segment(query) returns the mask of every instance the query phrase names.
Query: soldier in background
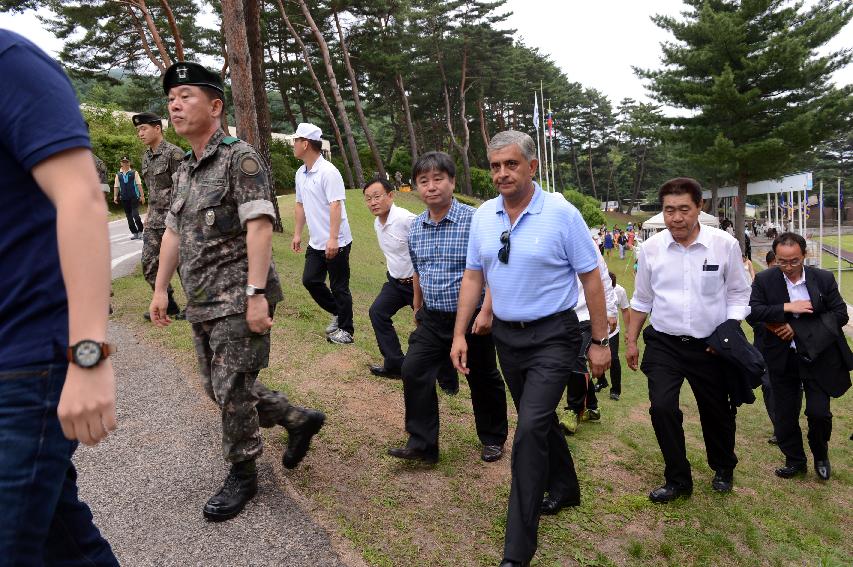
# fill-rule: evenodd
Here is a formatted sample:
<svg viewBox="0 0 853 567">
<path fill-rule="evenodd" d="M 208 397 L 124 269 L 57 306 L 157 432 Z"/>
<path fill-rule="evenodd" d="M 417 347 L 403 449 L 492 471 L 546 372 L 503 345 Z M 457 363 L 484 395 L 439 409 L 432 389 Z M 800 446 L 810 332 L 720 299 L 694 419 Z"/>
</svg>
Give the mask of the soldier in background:
<svg viewBox="0 0 853 567">
<path fill-rule="evenodd" d="M 146 219 L 141 260 L 144 278 L 154 290 L 159 263 L 160 246 L 165 228 L 165 220 L 171 202 L 173 177 L 183 159 L 184 153 L 178 146 L 164 140 L 161 118 L 153 113 L 141 113 L 133 116 L 132 120 L 139 138 L 148 148 L 142 157 L 142 179 L 148 190 L 149 205 Z M 183 316 L 173 296 L 173 289 L 170 283 L 167 290 L 168 298 L 167 314 L 181 320 Z M 145 318 L 150 320 L 150 313 L 145 313 Z"/>
<path fill-rule="evenodd" d="M 286 468 L 294 468 L 306 454 L 312 437 L 322 427 L 325 417 L 322 413 L 293 406 L 283 393 L 272 391 L 256 380 L 260 370 L 268 365 L 271 330 L 275 306 L 283 296 L 272 258 L 271 238 L 275 213 L 268 171 L 253 147 L 237 138 L 227 137 L 220 127 L 224 94 L 220 75 L 192 62 L 180 62 L 168 68 L 162 81 L 169 100 L 169 116 L 177 132 L 189 141 L 193 149 L 185 156 L 175 176 L 175 189 L 160 249 L 160 264 L 150 309 L 152 322 L 161 327 L 172 322 L 167 315 L 168 285 L 178 265 L 179 251 L 181 279 L 188 296 L 186 318 L 192 325 L 193 337 L 206 393 L 221 407 L 224 458 L 232 467 L 221 489 L 204 505 L 203 516 L 212 521 L 224 521 L 236 516 L 257 491 L 257 472 L 255 462 L 263 448 L 259 427 L 281 425 L 289 431 L 289 443 L 281 461 Z"/>
</svg>

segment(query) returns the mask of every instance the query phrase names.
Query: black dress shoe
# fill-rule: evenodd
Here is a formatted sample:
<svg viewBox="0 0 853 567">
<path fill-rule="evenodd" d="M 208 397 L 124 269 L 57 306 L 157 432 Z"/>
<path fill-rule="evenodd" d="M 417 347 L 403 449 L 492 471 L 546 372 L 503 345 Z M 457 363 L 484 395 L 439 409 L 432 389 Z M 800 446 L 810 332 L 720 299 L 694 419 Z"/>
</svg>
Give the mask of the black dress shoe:
<svg viewBox="0 0 853 567">
<path fill-rule="evenodd" d="M 798 475 L 805 474 L 806 470 L 806 464 L 800 465 L 786 465 L 782 467 L 775 469 L 775 475 L 781 478 L 789 479 L 794 477 Z"/>
<path fill-rule="evenodd" d="M 777 445 L 778 445 L 778 441 L 776 435 L 773 435 L 767 440 L 768 444 Z"/>
<path fill-rule="evenodd" d="M 372 375 L 386 378 L 395 379 L 401 379 L 400 369 L 388 369 L 383 365 L 370 365 L 369 369 Z"/>
<path fill-rule="evenodd" d="M 484 445 L 482 449 L 481 455 L 481 459 L 486 462 L 494 462 L 498 460 L 503 456 L 504 450 L 503 445 Z"/>
<path fill-rule="evenodd" d="M 499 567 L 529 567 L 530 563 L 528 562 L 521 562 L 505 559 L 500 563 Z"/>
<path fill-rule="evenodd" d="M 564 507 L 572 507 L 580 505 L 580 497 L 578 495 L 557 500 L 548 496 L 544 496 L 541 506 L 540 511 L 542 515 L 557 515 Z"/>
<path fill-rule="evenodd" d="M 452 379 L 444 379 L 438 380 L 439 387 L 448 395 L 454 395 L 458 394 L 459 388 L 459 382 L 457 377 Z"/>
<path fill-rule="evenodd" d="M 618 401 L 620 398 L 620 394 L 612 391 L 611 392 L 609 396 L 611 400 L 613 400 Z"/>
<path fill-rule="evenodd" d="M 655 489 L 649 494 L 649 498 L 652 502 L 659 503 L 666 503 L 674 500 L 680 497 L 689 497 L 692 493 L 692 487 L 683 487 L 679 485 L 667 483 L 667 484 Z"/>
<path fill-rule="evenodd" d="M 829 480 L 831 473 L 831 469 L 830 462 L 827 458 L 826 460 L 819 460 L 815 461 L 814 466 L 816 472 L 818 477 L 823 480 Z"/>
<path fill-rule="evenodd" d="M 306 410 L 307 415 L 305 420 L 300 426 L 292 428 L 288 430 L 288 446 L 282 458 L 282 463 L 285 468 L 292 469 L 299 464 L 306 454 L 309 448 L 312 437 L 318 432 L 325 422 L 325 416 L 322 412 L 311 410 Z"/>
<path fill-rule="evenodd" d="M 608 387 L 610 383 L 604 378 L 602 378 L 597 381 L 594 388 L 596 393 Z"/>
<path fill-rule="evenodd" d="M 216 522 L 228 520 L 238 515 L 249 501 L 254 497 L 257 491 L 257 474 L 255 470 L 248 471 L 240 469 L 243 463 L 233 465 L 222 487 L 214 496 L 209 499 L 203 508 L 203 514 L 206 519 Z M 251 466 L 254 468 L 254 461 Z"/>
<path fill-rule="evenodd" d="M 731 492 L 733 485 L 733 472 L 724 470 L 720 471 L 716 471 L 715 475 L 712 481 L 712 488 L 717 492 L 726 493 Z"/>
<path fill-rule="evenodd" d="M 146 311 L 143 315 L 143 318 L 147 321 L 151 321 L 151 319 L 150 312 Z"/>
<path fill-rule="evenodd" d="M 399 448 L 392 448 L 387 451 L 388 455 L 399 459 L 422 462 L 429 464 L 434 464 L 438 462 L 438 455 L 434 453 L 419 450 L 406 447 L 401 447 Z"/>
</svg>

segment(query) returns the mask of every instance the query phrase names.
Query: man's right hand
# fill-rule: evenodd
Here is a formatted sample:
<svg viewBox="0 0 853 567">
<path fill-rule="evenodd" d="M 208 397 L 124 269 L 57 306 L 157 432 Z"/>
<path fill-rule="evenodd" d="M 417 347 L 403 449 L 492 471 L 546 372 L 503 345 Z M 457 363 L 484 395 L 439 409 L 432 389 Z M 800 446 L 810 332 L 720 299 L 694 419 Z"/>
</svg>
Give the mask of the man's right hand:
<svg viewBox="0 0 853 567">
<path fill-rule="evenodd" d="M 114 198 L 113 200 L 114 204 L 118 204 L 118 198 Z"/>
<path fill-rule="evenodd" d="M 295 253 L 299 253 L 301 250 L 301 235 L 295 234 L 294 235 L 291 244 L 291 250 Z"/>
<path fill-rule="evenodd" d="M 64 435 L 70 440 L 78 440 L 86 445 L 95 445 L 107 436 L 109 432 L 116 428 L 115 402 L 115 389 L 113 368 L 110 360 L 106 359 L 93 368 L 85 369 L 73 363 L 69 364 L 57 411 L 57 415 Z"/>
<path fill-rule="evenodd" d="M 152 323 L 159 327 L 167 327 L 171 322 L 171 320 L 166 313 L 168 304 L 168 296 L 166 292 L 159 291 L 155 291 L 149 308 L 149 312 Z"/>
<path fill-rule="evenodd" d="M 638 369 L 639 361 L 639 350 L 636 341 L 628 341 L 626 349 L 626 361 L 630 369 L 635 371 Z"/>
<path fill-rule="evenodd" d="M 810 300 L 797 300 L 784 304 L 784 311 L 791 313 L 802 314 L 809 314 L 813 313 L 813 309 L 812 304 Z"/>
</svg>

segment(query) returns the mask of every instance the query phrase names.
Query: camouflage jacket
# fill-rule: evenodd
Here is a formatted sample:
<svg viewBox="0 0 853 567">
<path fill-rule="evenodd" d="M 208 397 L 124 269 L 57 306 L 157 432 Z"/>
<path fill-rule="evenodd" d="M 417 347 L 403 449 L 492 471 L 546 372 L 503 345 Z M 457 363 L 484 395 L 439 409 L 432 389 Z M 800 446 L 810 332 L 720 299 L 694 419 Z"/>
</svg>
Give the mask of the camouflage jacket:
<svg viewBox="0 0 853 567">
<path fill-rule="evenodd" d="M 166 226 L 177 233 L 180 239 L 179 268 L 183 286 L 188 297 L 187 320 L 195 323 L 246 311 L 247 298 L 245 294 L 248 271 L 246 221 L 265 216 L 273 222 L 275 217 L 268 171 L 254 148 L 247 143 L 218 130 L 208 142 L 200 158 L 196 160 L 192 151 L 186 154 L 175 176 L 175 194 L 166 219 Z M 266 283 L 266 297 L 270 304 L 278 303 L 283 297 L 275 266 L 271 262 Z"/>
<path fill-rule="evenodd" d="M 173 175 L 178 169 L 184 156 L 184 150 L 163 139 L 156 150 L 147 149 L 142 158 L 141 178 L 148 190 L 149 209 L 147 215 L 145 226 L 154 229 L 160 229 L 165 228 L 165 218 L 172 200 Z"/>
</svg>

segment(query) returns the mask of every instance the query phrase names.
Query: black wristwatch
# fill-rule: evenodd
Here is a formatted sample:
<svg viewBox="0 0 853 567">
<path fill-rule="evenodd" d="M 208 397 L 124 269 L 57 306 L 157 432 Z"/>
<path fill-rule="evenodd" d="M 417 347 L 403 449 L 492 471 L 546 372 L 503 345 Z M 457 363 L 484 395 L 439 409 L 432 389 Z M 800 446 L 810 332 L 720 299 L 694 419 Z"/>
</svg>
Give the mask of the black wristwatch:
<svg viewBox="0 0 853 567">
<path fill-rule="evenodd" d="M 592 339 L 590 344 L 595 344 L 602 347 L 608 347 L 609 345 L 609 337 L 606 337 L 600 340 Z"/>
<path fill-rule="evenodd" d="M 98 342 L 93 340 L 85 339 L 67 348 L 67 359 L 69 363 L 73 363 L 82 368 L 91 368 L 96 366 L 103 360 L 109 357 L 109 355 L 115 353 L 116 349 L 114 345 L 104 342 Z"/>
<path fill-rule="evenodd" d="M 259 288 L 253 285 L 249 284 L 246 288 L 246 295 L 248 296 L 261 295 L 265 294 L 265 288 Z"/>
</svg>

